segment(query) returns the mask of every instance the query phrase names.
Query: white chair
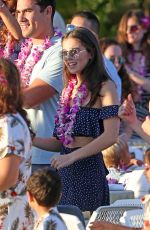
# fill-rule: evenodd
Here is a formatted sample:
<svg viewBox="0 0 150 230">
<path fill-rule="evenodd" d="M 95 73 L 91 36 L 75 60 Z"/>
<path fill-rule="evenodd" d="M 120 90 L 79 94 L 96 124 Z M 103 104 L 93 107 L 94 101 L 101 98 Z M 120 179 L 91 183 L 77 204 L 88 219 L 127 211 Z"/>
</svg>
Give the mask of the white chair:
<svg viewBox="0 0 150 230">
<path fill-rule="evenodd" d="M 120 223 L 125 226 L 133 228 L 143 228 L 144 224 L 144 211 L 141 209 L 136 209 L 138 210 L 134 209 L 136 210 L 131 210 L 125 211 L 123 215 L 120 219 Z"/>
<path fill-rule="evenodd" d="M 94 211 L 90 219 L 86 228 L 86 230 L 87 230 L 91 229 L 89 227 L 93 221 L 98 220 L 102 220 L 117 224 L 121 223 L 120 222 L 120 219 L 123 215 L 125 211 L 137 209 L 141 209 L 141 207 L 137 206 L 103 206 L 99 207 L 96 211 Z"/>
<path fill-rule="evenodd" d="M 116 200 L 113 204 L 112 202 L 111 206 L 138 206 L 142 208 L 144 208 L 144 204 L 142 203 L 140 199 L 123 199 L 121 200 Z"/>
</svg>

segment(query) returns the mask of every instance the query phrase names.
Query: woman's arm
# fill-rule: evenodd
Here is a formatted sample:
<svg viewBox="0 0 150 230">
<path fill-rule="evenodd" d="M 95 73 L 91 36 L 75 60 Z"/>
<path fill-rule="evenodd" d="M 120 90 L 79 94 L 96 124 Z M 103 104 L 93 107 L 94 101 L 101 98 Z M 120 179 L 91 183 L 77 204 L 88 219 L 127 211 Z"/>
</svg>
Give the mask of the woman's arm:
<svg viewBox="0 0 150 230">
<path fill-rule="evenodd" d="M 0 16 L 8 30 L 11 34 L 16 40 L 20 40 L 22 38 L 22 34 L 21 29 L 15 17 L 12 15 L 7 7 L 3 2 L 3 1 L 0 0 L 0 6 L 4 6 L 2 7 L 0 7 Z"/>
<path fill-rule="evenodd" d="M 104 126 L 104 130 L 103 134 L 102 134 L 91 142 L 84 146 L 85 147 L 80 148 L 73 152 L 64 156 L 57 156 L 53 158 L 52 162 L 52 166 L 58 169 L 71 164 L 74 162 L 87 157 L 94 155 L 103 150 L 111 145 L 116 142 L 118 136 L 119 130 L 119 126 L 120 122 L 118 117 L 114 117 L 116 118 L 110 118 L 103 121 Z M 119 104 L 115 84 L 111 81 L 107 81 L 102 88 L 101 93 L 102 97 L 100 98 L 102 106 L 115 105 Z"/>
<path fill-rule="evenodd" d="M 35 146 L 36 147 L 47 151 L 58 152 L 61 150 L 62 144 L 61 142 L 54 137 L 49 138 L 45 138 L 35 137 L 33 140 L 33 146 Z"/>
<path fill-rule="evenodd" d="M 150 92 L 150 80 L 144 77 L 139 75 L 133 71 L 128 68 L 126 68 L 127 70 L 128 76 L 129 74 L 130 79 L 138 85 L 142 87 L 142 88 L 148 92 Z"/>
<path fill-rule="evenodd" d="M 16 155 L 9 155 L 0 160 L 0 191 L 3 191 L 8 189 L 16 184 L 18 179 L 19 173 L 19 166 L 21 161 L 21 157 L 19 157 Z"/>
<path fill-rule="evenodd" d="M 92 225 L 89 227 L 91 230 L 143 230 L 140 228 L 132 228 L 116 224 L 108 223 L 110 222 L 100 221 L 96 221 L 90 224 Z"/>
</svg>

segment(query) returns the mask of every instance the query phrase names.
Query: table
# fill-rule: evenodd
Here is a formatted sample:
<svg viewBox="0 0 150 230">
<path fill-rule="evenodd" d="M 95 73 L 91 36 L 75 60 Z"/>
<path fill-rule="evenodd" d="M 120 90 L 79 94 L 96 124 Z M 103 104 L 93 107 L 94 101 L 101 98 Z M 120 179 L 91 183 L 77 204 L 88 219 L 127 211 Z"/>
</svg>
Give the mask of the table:
<svg viewBox="0 0 150 230">
<path fill-rule="evenodd" d="M 124 199 L 133 199 L 134 197 L 134 192 L 130 190 L 111 190 L 109 191 L 110 195 L 110 203 L 111 205 L 114 201 Z"/>
</svg>

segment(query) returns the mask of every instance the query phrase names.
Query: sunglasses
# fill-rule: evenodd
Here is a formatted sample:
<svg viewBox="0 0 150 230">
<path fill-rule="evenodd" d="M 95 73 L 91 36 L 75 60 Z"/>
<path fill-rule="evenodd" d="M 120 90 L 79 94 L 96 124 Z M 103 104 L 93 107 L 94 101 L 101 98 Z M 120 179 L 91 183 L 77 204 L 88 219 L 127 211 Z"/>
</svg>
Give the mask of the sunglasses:
<svg viewBox="0 0 150 230">
<path fill-rule="evenodd" d="M 127 32 L 133 33 L 138 31 L 139 29 L 139 25 L 132 25 L 127 27 Z"/>
<path fill-rule="evenodd" d="M 115 57 L 116 56 L 112 56 L 109 58 L 110 62 L 111 60 L 114 64 L 117 59 L 117 62 L 121 65 L 125 63 L 125 60 L 123 56 Z"/>
<path fill-rule="evenodd" d="M 79 48 L 74 48 L 67 51 L 68 50 L 62 50 L 61 53 L 61 58 L 62 56 L 63 60 L 66 60 L 70 58 L 76 60 L 79 58 L 81 53 L 86 51 L 88 50 L 82 49 L 84 50 L 80 50 Z"/>
<path fill-rule="evenodd" d="M 148 171 L 150 169 L 150 165 L 147 163 L 144 164 L 145 168 L 145 171 Z"/>
</svg>

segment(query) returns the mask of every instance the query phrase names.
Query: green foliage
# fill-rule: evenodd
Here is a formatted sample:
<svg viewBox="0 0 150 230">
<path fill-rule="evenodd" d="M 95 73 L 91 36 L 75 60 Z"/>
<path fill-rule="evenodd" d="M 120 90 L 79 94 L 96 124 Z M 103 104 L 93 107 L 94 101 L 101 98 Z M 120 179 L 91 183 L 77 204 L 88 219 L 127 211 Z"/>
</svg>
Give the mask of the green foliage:
<svg viewBox="0 0 150 230">
<path fill-rule="evenodd" d="M 146 11 L 147 15 L 148 14 L 150 13 L 150 1 L 148 0 L 91 0 L 72 0 L 74 1 L 66 0 L 57 0 L 57 4 L 58 8 L 57 8 L 64 17 L 67 24 L 68 22 L 71 17 L 76 11 L 83 10 L 87 10 L 91 11 L 96 14 L 99 19 L 101 23 L 101 37 L 104 36 L 114 37 L 116 34 L 117 28 L 121 17 L 124 13 L 127 10 L 133 8 L 140 8 Z"/>
</svg>

